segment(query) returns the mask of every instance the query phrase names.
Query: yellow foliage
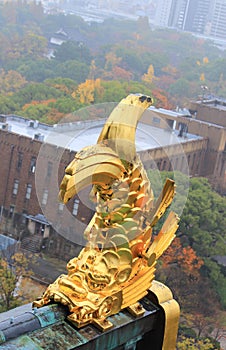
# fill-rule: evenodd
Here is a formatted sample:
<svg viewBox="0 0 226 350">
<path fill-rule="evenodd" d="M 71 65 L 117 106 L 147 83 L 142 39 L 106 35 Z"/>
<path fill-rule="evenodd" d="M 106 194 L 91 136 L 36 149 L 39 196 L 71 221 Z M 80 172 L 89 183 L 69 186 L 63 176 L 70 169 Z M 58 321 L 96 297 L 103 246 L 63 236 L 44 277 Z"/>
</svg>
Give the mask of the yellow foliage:
<svg viewBox="0 0 226 350">
<path fill-rule="evenodd" d="M 110 52 L 105 55 L 106 62 L 105 65 L 105 69 L 110 69 L 110 71 L 113 67 L 118 66 L 122 59 L 122 58 L 115 56 L 117 55 L 113 52 Z"/>
<path fill-rule="evenodd" d="M 204 57 L 203 59 L 203 63 L 206 64 L 210 63 L 209 62 L 209 61 L 208 57 Z"/>
<path fill-rule="evenodd" d="M 201 73 L 200 77 L 200 81 L 205 81 L 205 74 L 203 73 Z"/>
<path fill-rule="evenodd" d="M 178 73 L 177 68 L 172 66 L 173 65 L 168 65 L 162 68 L 162 70 L 163 72 L 168 73 L 166 74 L 173 76 L 171 77 L 176 77 Z"/>
<path fill-rule="evenodd" d="M 31 271 L 28 271 L 28 264 L 29 260 L 27 258 L 24 254 L 18 252 L 14 254 L 11 258 L 11 262 L 12 266 L 9 265 L 7 260 L 0 258 L 0 307 L 4 310 L 8 310 L 11 306 L 11 304 L 19 295 L 17 288 L 19 282 L 22 277 L 31 275 Z"/>
<path fill-rule="evenodd" d="M 177 344 L 177 350 L 214 350 L 214 346 L 213 345 L 208 338 L 206 339 L 202 339 L 198 340 L 193 338 L 188 338 L 182 337 L 180 341 Z"/>
<path fill-rule="evenodd" d="M 154 68 L 152 64 L 151 63 L 148 69 L 147 73 L 142 76 L 142 80 L 147 83 L 151 84 L 153 82 L 154 74 Z"/>
<path fill-rule="evenodd" d="M 201 64 L 202 63 L 198 60 L 197 59 L 196 63 L 199 67 Z"/>
<path fill-rule="evenodd" d="M 88 75 L 89 79 L 94 79 L 96 71 L 96 69 L 95 60 L 92 60 L 90 65 L 89 76 Z"/>
<path fill-rule="evenodd" d="M 76 91 L 72 93 L 72 97 L 74 98 L 79 97 L 80 102 L 83 104 L 89 104 L 94 102 L 95 97 L 95 93 L 96 93 L 100 95 L 102 91 L 101 82 L 101 81 L 99 78 L 95 80 L 93 79 L 88 79 L 83 83 L 81 83 Z"/>
<path fill-rule="evenodd" d="M 3 93 L 8 93 L 8 94 L 19 91 L 20 89 L 21 88 L 25 86 L 27 82 L 25 78 L 19 73 L 13 70 L 9 70 L 7 73 L 5 70 L 1 69 L 0 72 L 0 92 Z"/>
</svg>

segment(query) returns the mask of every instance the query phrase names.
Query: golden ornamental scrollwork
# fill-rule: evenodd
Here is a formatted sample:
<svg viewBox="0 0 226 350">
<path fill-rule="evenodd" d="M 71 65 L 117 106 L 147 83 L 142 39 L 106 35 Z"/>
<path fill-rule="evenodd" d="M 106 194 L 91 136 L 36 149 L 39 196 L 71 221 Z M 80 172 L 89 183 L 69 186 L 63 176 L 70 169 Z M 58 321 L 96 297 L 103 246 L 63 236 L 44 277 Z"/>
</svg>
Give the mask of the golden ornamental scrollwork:
<svg viewBox="0 0 226 350">
<path fill-rule="evenodd" d="M 135 136 L 137 124 L 145 109 L 151 105 L 152 101 L 150 97 L 138 94 L 129 96 L 121 101 L 111 114 L 104 126 L 96 145 L 87 147 L 78 152 L 73 160 L 66 169 L 60 188 L 59 199 L 66 203 L 81 190 L 92 183 L 93 187 L 91 193 L 92 200 L 96 202 L 96 211 L 84 234 L 88 242 L 78 256 L 69 261 L 67 265 L 68 275 L 61 275 L 53 284 L 49 285 L 42 298 L 32 303 L 36 307 L 40 307 L 53 301 L 67 305 L 70 311 L 69 320 L 79 327 L 92 322 L 104 330 L 111 326 L 105 318 L 127 307 L 132 311 L 139 315 L 142 309 L 137 302 L 146 295 L 154 278 L 156 263 L 158 259 L 167 248 L 175 236 L 179 220 L 177 215 L 173 212 L 168 215 L 158 235 L 152 237 L 152 228 L 158 221 L 172 201 L 175 191 L 174 181 L 167 179 L 159 198 L 155 201 L 150 183 L 142 163 L 135 150 Z"/>
</svg>

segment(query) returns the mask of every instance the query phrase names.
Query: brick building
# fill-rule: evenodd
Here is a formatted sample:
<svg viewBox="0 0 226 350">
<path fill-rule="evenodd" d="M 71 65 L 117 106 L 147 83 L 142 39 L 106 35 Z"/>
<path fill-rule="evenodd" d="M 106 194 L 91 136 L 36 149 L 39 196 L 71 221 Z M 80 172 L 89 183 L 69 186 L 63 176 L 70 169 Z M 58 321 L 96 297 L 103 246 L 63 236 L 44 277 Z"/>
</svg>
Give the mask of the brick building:
<svg viewBox="0 0 226 350">
<path fill-rule="evenodd" d="M 83 234 L 84 229 L 92 217 L 94 208 L 88 199 L 90 188 L 86 189 L 66 206 L 62 205 L 58 200 L 59 183 L 63 176 L 64 169 L 73 158 L 76 152 L 85 146 L 95 143 L 105 121 L 101 120 L 90 122 L 76 122 L 50 126 L 16 116 L 0 116 L 0 152 L 1 160 L 0 175 L 1 179 L 0 194 L 0 224 L 1 232 L 19 240 L 24 248 L 47 252 L 67 260 L 76 254 L 84 243 Z M 164 170 L 178 170 L 186 173 L 190 176 L 207 176 L 214 184 L 216 189 L 222 193 L 226 193 L 225 162 L 226 149 L 225 145 L 226 135 L 225 123 L 226 113 L 221 117 L 221 107 L 214 102 L 213 106 L 202 102 L 191 102 L 190 111 L 169 111 L 152 107 L 144 113 L 137 130 L 137 149 L 146 168 Z"/>
</svg>

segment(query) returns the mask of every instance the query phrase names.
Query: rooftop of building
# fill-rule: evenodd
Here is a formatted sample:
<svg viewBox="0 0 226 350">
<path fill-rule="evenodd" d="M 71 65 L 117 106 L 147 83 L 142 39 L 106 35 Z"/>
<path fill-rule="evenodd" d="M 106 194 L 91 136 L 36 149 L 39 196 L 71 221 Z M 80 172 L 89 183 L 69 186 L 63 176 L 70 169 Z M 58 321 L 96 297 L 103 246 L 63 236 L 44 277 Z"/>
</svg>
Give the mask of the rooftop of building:
<svg viewBox="0 0 226 350">
<path fill-rule="evenodd" d="M 210 106 L 208 107 L 219 109 L 217 110 L 222 110 L 226 111 L 226 99 L 212 96 L 206 97 L 205 96 L 201 99 L 196 101 L 197 104 L 200 104 Z"/>
<path fill-rule="evenodd" d="M 69 149 L 76 152 L 82 148 L 96 143 L 99 135 L 105 123 L 106 119 L 102 119 L 86 121 L 79 121 L 52 125 L 47 125 L 34 120 L 28 120 L 22 117 L 14 115 L 8 115 L 10 116 L 5 116 L 0 119 L 0 129 L 20 135 L 28 137 L 32 139 Z M 201 136 L 185 133 L 182 137 L 178 137 L 178 130 L 164 129 L 147 124 L 139 121 L 136 133 L 136 142 L 137 152 L 186 142 L 193 140 L 201 139 Z M 166 111 L 172 115 L 178 115 L 178 113 L 176 112 L 164 110 L 150 109 L 154 116 L 160 117 L 159 113 L 166 113 Z M 157 110 L 157 114 L 153 113 Z"/>
</svg>

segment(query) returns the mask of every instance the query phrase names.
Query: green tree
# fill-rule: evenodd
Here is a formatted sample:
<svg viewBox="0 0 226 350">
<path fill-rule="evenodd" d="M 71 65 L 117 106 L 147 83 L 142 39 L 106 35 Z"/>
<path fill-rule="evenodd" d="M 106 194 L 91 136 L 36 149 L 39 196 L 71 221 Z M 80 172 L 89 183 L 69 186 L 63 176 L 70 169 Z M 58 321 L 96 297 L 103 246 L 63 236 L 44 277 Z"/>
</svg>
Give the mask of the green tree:
<svg viewBox="0 0 226 350">
<path fill-rule="evenodd" d="M 12 97 L 5 96 L 1 94 L 0 95 L 0 114 L 9 114 L 14 113 L 20 108 L 19 104 L 13 101 Z"/>
<path fill-rule="evenodd" d="M 40 101 L 47 100 L 53 98 L 57 98 L 63 95 L 63 92 L 62 92 L 57 89 L 53 87 L 47 86 L 46 84 L 40 83 L 41 84 L 35 83 L 32 83 L 28 84 L 13 96 L 12 99 L 22 107 L 24 104 L 29 103 L 32 101 Z"/>
<path fill-rule="evenodd" d="M 183 96 L 189 97 L 191 96 L 190 91 L 190 87 L 189 83 L 186 79 L 182 78 L 181 78 L 176 81 L 176 82 L 171 85 L 169 89 L 169 93 L 172 95 L 175 95 L 179 97 L 185 97 Z"/>
<path fill-rule="evenodd" d="M 16 68 L 18 72 L 24 76 L 28 81 L 33 82 L 43 82 L 45 79 L 54 78 L 57 74 L 54 68 L 56 66 L 52 62 L 45 58 L 39 58 L 31 59 L 27 58 L 18 62 L 18 64 Z"/>
<path fill-rule="evenodd" d="M 28 119 L 33 119 L 38 120 L 42 122 L 47 122 L 47 118 L 48 112 L 52 111 L 51 110 L 51 107 L 45 104 L 42 104 L 40 101 L 40 104 L 32 105 L 29 106 L 25 109 L 21 111 L 20 110 L 20 115 Z"/>
<path fill-rule="evenodd" d="M 185 176 L 181 173 L 179 177 L 177 172 L 162 172 L 160 177 L 159 172 L 147 171 L 153 185 L 157 184 L 153 191 L 158 195 L 166 177 L 175 178 L 177 188 L 177 192 L 175 197 L 174 204 L 170 207 L 177 213 L 181 212 L 181 206 L 186 203 L 182 212 L 177 236 L 179 236 L 184 247 L 189 246 L 194 249 L 198 256 L 205 262 L 200 271 L 202 276 L 210 280 L 221 301 L 222 306 L 226 308 L 226 280 L 219 265 L 213 260 L 215 256 L 219 255 L 226 256 L 226 247 L 225 243 L 226 239 L 226 198 L 221 196 L 212 189 L 207 179 L 203 178 L 193 178 L 189 179 L 189 191 L 187 196 L 186 188 L 188 183 Z"/>
<path fill-rule="evenodd" d="M 56 77 L 68 78 L 73 80 L 77 82 L 78 84 L 84 82 L 86 79 L 89 73 L 89 67 L 87 63 L 79 61 L 80 60 L 68 60 L 59 64 L 57 64 L 55 69 L 56 73 Z"/>
<path fill-rule="evenodd" d="M 59 77 L 58 78 L 48 79 L 45 80 L 45 84 L 47 84 L 47 85 L 60 90 L 65 95 L 71 95 L 74 90 L 77 89 L 78 84 L 73 80 L 69 78 Z"/>
<path fill-rule="evenodd" d="M 60 62 L 63 62 L 72 60 L 76 60 L 87 64 L 90 65 L 92 58 L 90 51 L 84 44 L 80 42 L 68 41 L 63 43 L 60 47 L 56 49 L 55 54 L 55 59 Z"/>
</svg>

